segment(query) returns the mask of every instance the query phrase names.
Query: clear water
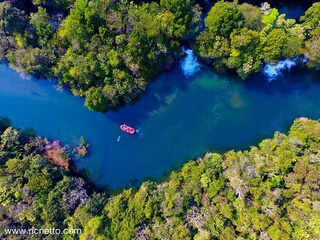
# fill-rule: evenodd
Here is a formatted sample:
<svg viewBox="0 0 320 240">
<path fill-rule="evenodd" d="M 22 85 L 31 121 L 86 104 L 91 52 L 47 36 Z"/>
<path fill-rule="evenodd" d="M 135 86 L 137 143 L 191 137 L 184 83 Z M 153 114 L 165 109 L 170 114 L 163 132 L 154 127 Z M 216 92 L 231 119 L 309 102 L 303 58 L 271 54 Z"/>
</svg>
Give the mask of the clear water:
<svg viewBox="0 0 320 240">
<path fill-rule="evenodd" d="M 14 126 L 21 128 L 32 127 L 36 129 L 39 135 L 47 136 L 53 140 L 59 139 L 64 143 L 76 144 L 80 137 L 84 136 L 91 145 L 89 156 L 75 162 L 78 166 L 87 170 L 93 182 L 99 185 L 109 185 L 116 187 L 127 185 L 134 179 L 141 181 L 147 177 L 159 179 L 172 169 L 180 166 L 188 160 L 201 156 L 207 151 L 223 151 L 233 149 L 245 149 L 264 138 L 272 136 L 275 130 L 285 131 L 295 118 L 303 116 L 315 119 L 320 118 L 320 78 L 314 75 L 293 69 L 291 73 L 285 73 L 270 83 L 262 72 L 244 82 L 234 76 L 218 75 L 204 67 L 194 76 L 186 78 L 179 65 L 172 71 L 162 75 L 149 87 L 147 91 L 135 105 L 122 107 L 118 111 L 105 114 L 91 112 L 83 106 L 83 99 L 74 97 L 66 90 L 59 92 L 53 86 L 55 82 L 22 78 L 18 73 L 3 65 L 0 68 L 0 114 L 10 117 L 13 121 Z M 139 133 L 133 136 L 122 132 L 119 127 L 123 122 L 138 129 Z"/>
</svg>

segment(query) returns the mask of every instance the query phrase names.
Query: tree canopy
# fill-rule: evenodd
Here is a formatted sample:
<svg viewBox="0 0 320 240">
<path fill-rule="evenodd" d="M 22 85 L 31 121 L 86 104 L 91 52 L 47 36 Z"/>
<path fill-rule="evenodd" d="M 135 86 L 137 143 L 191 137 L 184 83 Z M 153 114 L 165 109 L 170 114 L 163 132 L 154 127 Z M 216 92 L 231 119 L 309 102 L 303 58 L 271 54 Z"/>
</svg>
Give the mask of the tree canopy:
<svg viewBox="0 0 320 240">
<path fill-rule="evenodd" d="M 174 62 L 182 52 L 180 48 L 180 41 L 194 34 L 193 28 L 199 21 L 199 7 L 189 0 L 165 1 L 138 4 L 125 1 L 106 1 L 67 0 L 63 1 L 33 1 L 35 12 L 24 12 L 12 5 L 7 1 L 1 3 L 0 8 L 1 21 L 0 26 L 1 38 L 0 56 L 2 60 L 7 60 L 17 70 L 40 77 L 50 78 L 54 77 L 58 78 L 59 83 L 68 85 L 75 95 L 86 97 L 86 106 L 95 111 L 106 111 L 122 104 L 132 102 L 145 88 L 148 82 L 160 72 L 170 69 Z"/>
<path fill-rule="evenodd" d="M 84 0 L 29 0 L 23 1 L 14 1 L 0 1 L 0 62 L 6 61 L 16 70 L 39 77 L 58 79 L 59 83 L 67 85 L 73 94 L 86 98 L 85 105 L 93 111 L 107 111 L 132 102 L 145 90 L 148 83 L 158 74 L 171 68 L 183 55 L 181 48 L 184 43 L 194 48 L 198 57 L 218 71 L 234 70 L 243 79 L 260 70 L 264 64 L 274 64 L 286 58 L 302 57 L 307 60 L 306 67 L 320 70 L 319 57 L 319 3 L 314 3 L 301 18 L 299 22 L 289 19 L 267 3 L 262 4 L 260 8 L 246 3 L 219 1 L 214 4 L 203 21 L 201 9 L 195 0 L 169 0 L 132 2 L 126 1 Z"/>
<path fill-rule="evenodd" d="M 235 69 L 241 78 L 245 79 L 251 74 L 260 70 L 264 63 L 275 64 L 279 61 L 287 58 L 302 57 L 303 55 L 309 59 L 308 66 L 312 67 L 318 62 L 317 53 L 311 51 L 311 44 L 317 44 L 317 40 L 311 36 L 317 35 L 315 31 L 308 35 L 308 28 L 314 28 L 317 21 L 317 3 L 306 12 L 306 16 L 301 18 L 302 23 L 298 23 L 293 19 L 287 19 L 285 14 L 279 14 L 278 10 L 265 3 L 259 8 L 247 3 L 239 4 L 228 2 L 220 1 L 213 6 L 205 20 L 205 30 L 197 37 L 196 48 L 197 52 L 206 62 L 210 64 L 218 71 L 225 71 L 228 69 Z M 305 40 L 311 37 L 312 40 Z"/>
<path fill-rule="evenodd" d="M 308 66 L 317 70 L 320 70 L 320 3 L 318 2 L 316 3 L 315 3 L 306 11 L 305 15 L 301 17 L 302 24 L 306 30 L 307 34 L 307 39 L 305 43 L 305 56 L 306 56 L 308 60 L 307 64 Z"/>
<path fill-rule="evenodd" d="M 89 186 L 84 179 L 71 169 L 66 169 L 51 162 L 43 153 L 43 146 L 49 143 L 45 139 L 37 137 L 29 131 L 23 131 L 12 128 L 8 119 L 0 118 L 1 135 L 0 139 L 0 180 L 1 184 L 0 195 L 0 228 L 38 228 L 81 229 L 81 234 L 53 235 L 53 239 L 179 239 L 183 240 L 190 239 L 273 239 L 314 239 L 319 235 L 320 197 L 319 193 L 320 183 L 320 122 L 303 118 L 296 120 L 287 135 L 276 132 L 273 138 L 264 140 L 257 146 L 245 151 L 230 151 L 224 154 L 208 153 L 202 158 L 188 162 L 180 169 L 173 172 L 165 181 L 158 183 L 146 181 L 137 189 L 126 189 L 110 196 Z M 1 231 L 0 238 L 8 237 Z"/>
</svg>

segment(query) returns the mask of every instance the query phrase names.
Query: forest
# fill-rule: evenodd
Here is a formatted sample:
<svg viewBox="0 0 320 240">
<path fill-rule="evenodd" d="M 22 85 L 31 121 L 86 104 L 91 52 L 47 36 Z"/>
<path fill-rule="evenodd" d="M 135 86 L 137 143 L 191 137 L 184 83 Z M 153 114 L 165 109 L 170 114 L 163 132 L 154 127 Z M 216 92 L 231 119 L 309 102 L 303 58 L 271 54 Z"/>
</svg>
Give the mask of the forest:
<svg viewBox="0 0 320 240">
<path fill-rule="evenodd" d="M 60 84 L 68 86 L 74 95 L 85 97 L 85 104 L 90 110 L 104 112 L 114 109 L 126 103 L 132 103 L 158 74 L 171 68 L 184 55 L 180 47 L 186 43 L 193 49 L 200 59 L 219 72 L 232 71 L 237 72 L 242 79 L 246 79 L 250 74 L 260 71 L 263 65 L 267 63 L 274 64 L 286 58 L 301 58 L 301 65 L 316 70 L 320 70 L 320 3 L 314 3 L 299 20 L 289 19 L 266 2 L 259 7 L 245 3 L 221 1 L 215 3 L 208 12 L 204 6 L 203 1 L 183 0 L 138 1 L 134 2 L 110 0 L 43 0 L 23 1 L 15 0 L 5 1 L 1 0 L 0 5 L 0 61 L 8 64 L 18 71 L 38 77 L 49 79 L 56 78 Z"/>
<path fill-rule="evenodd" d="M 320 122 L 302 118 L 296 119 L 287 134 L 276 132 L 274 136 L 247 150 L 222 153 L 207 153 L 201 158 L 189 161 L 160 182 L 144 181 L 139 188 L 128 188 L 116 191 L 108 191 L 92 185 L 85 175 L 77 170 L 71 160 L 73 154 L 86 155 L 88 146 L 82 138 L 79 145 L 72 150 L 56 141 L 52 142 L 44 137 L 39 137 L 33 129 L 15 129 L 8 118 L 0 117 L 0 239 L 62 239 L 181 240 L 234 240 L 285 240 L 318 239 L 320 234 Z M 57 78 L 60 84 L 68 86 L 73 94 L 85 98 L 85 105 L 91 110 L 101 112 L 117 109 L 121 105 L 134 102 L 159 73 L 170 70 L 183 56 L 182 46 L 190 47 L 201 61 L 219 72 L 236 73 L 243 80 L 262 69 L 265 64 L 274 64 L 286 58 L 299 58 L 301 66 L 316 71 L 320 70 L 320 2 L 313 4 L 300 19 L 289 19 L 276 8 L 266 2 L 259 7 L 255 1 L 211 1 L 207 9 L 206 1 L 180 0 L 138 1 L 98 0 L 0 0 L 0 61 L 23 73 L 46 79 Z M 71 230 L 67 235 L 7 235 L 4 229 L 28 229 L 32 228 L 45 229 L 51 228 Z M 72 229 L 81 229 L 80 233 L 72 234 Z"/>
<path fill-rule="evenodd" d="M 35 137 L 34 131 L 13 129 L 9 119 L 1 118 L 0 123 L 0 229 L 38 228 L 81 229 L 81 235 L 50 235 L 50 239 L 117 239 L 128 240 L 132 239 L 179 240 L 195 239 L 200 240 L 218 239 L 222 240 L 259 239 L 281 239 L 312 240 L 320 235 L 320 122 L 303 118 L 297 119 L 291 127 L 287 135 L 277 132 L 272 139 L 263 140 L 258 146 L 246 151 L 230 151 L 224 154 L 208 153 L 202 158 L 188 162 L 182 168 L 171 173 L 168 178 L 159 183 L 146 181 L 137 189 L 126 189 L 119 193 L 114 192 L 110 194 L 94 188 L 71 167 L 58 166 L 49 160 L 42 151 L 45 138 Z M 28 236 L 13 236 L 7 239 L 29 239 Z M 39 235 L 34 235 L 32 239 L 44 239 Z M 0 238 L 8 237 L 1 230 Z"/>
</svg>

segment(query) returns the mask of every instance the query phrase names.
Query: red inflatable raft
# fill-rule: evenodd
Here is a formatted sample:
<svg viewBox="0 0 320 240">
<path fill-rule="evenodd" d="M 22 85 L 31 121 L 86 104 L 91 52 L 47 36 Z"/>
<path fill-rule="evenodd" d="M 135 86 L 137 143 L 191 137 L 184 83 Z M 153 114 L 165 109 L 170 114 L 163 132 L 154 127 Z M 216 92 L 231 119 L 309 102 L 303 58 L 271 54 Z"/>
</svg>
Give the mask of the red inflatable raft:
<svg viewBox="0 0 320 240">
<path fill-rule="evenodd" d="M 131 127 L 126 125 L 127 124 L 124 124 L 120 126 L 120 128 L 121 130 L 130 134 L 134 134 L 135 133 L 135 129 Z"/>
</svg>

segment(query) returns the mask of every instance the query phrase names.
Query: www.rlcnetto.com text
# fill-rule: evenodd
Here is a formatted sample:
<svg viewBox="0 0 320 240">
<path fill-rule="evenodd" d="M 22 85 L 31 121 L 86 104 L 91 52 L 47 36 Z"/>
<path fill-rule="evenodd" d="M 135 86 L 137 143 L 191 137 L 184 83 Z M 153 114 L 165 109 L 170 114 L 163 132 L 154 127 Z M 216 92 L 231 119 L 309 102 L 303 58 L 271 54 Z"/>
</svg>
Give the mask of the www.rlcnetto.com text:
<svg viewBox="0 0 320 240">
<path fill-rule="evenodd" d="M 82 233 L 82 230 L 80 229 L 66 229 L 50 228 L 40 229 L 34 228 L 24 229 L 19 228 L 19 229 L 12 228 L 10 229 L 4 229 L 5 236 L 6 235 L 56 235 L 65 234 L 78 235 Z"/>
</svg>

